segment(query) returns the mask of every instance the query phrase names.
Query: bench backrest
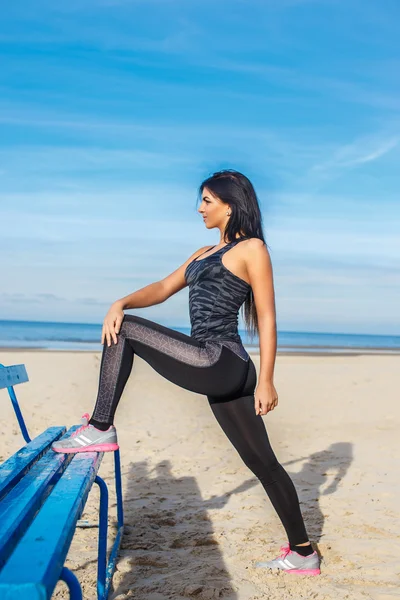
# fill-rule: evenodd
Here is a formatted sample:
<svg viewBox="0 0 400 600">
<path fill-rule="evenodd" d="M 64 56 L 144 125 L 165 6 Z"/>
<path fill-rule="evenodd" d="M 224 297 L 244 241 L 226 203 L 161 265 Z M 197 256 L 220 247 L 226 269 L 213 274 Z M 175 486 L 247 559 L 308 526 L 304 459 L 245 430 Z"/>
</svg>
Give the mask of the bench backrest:
<svg viewBox="0 0 400 600">
<path fill-rule="evenodd" d="M 17 384 L 27 382 L 29 381 L 25 366 L 24 364 L 13 365 L 6 367 L 0 363 L 0 389 L 11 387 Z"/>
<path fill-rule="evenodd" d="M 23 438 L 27 443 L 32 442 L 28 432 L 14 391 L 13 386 L 17 384 L 29 381 L 25 366 L 24 364 L 5 366 L 0 363 L 0 389 L 7 388 L 21 431 Z"/>
</svg>

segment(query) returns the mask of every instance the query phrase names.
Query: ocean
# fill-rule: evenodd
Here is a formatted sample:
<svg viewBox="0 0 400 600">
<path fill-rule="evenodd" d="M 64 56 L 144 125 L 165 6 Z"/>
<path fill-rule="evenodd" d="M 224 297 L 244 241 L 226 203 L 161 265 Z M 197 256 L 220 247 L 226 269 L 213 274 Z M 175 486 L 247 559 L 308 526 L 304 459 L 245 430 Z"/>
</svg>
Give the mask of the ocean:
<svg viewBox="0 0 400 600">
<path fill-rule="evenodd" d="M 29 348 L 55 350 L 102 351 L 102 346 L 100 342 L 101 337 L 102 325 L 98 324 L 0 320 L 0 348 Z M 396 353 L 400 352 L 400 336 L 376 335 L 338 333 L 323 333 L 278 331 L 278 352 L 303 353 L 340 353 L 345 352 L 356 353 L 361 350 L 365 352 Z M 251 343 L 245 331 L 238 330 L 244 345 L 249 352 L 259 350 L 258 338 L 254 338 Z M 170 327 L 181 332 L 190 335 L 190 328 Z"/>
</svg>

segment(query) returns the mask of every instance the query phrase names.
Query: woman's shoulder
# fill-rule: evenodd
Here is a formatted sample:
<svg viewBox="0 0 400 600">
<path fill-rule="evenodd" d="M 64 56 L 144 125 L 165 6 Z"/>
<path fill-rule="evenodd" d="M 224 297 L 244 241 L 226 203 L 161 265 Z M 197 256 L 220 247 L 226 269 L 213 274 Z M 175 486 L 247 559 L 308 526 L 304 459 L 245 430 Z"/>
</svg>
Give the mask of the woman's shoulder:
<svg viewBox="0 0 400 600">
<path fill-rule="evenodd" d="M 203 253 L 215 247 L 213 246 L 215 245 L 206 245 L 202 247 L 197 250 L 197 252 L 203 252 Z"/>
<path fill-rule="evenodd" d="M 268 249 L 266 242 L 260 238 L 252 237 L 242 241 L 243 254 L 243 258 L 247 261 L 252 262 L 256 260 L 261 259 L 266 254 L 268 258 L 270 257 Z"/>
<path fill-rule="evenodd" d="M 246 239 L 242 242 L 246 248 L 247 248 L 252 251 L 253 250 L 257 251 L 258 249 L 267 248 L 266 244 L 262 239 L 254 237 L 252 237 Z"/>
</svg>

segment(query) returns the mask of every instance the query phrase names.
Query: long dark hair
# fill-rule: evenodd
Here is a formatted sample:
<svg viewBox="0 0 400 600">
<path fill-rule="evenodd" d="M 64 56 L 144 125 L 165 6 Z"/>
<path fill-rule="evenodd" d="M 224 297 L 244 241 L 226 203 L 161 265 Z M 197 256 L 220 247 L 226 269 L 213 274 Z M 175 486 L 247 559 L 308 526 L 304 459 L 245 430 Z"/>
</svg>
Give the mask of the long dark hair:
<svg viewBox="0 0 400 600">
<path fill-rule="evenodd" d="M 228 243 L 236 239 L 253 238 L 260 238 L 268 248 L 263 235 L 262 217 L 257 196 L 254 188 L 248 177 L 237 171 L 229 169 L 216 172 L 202 182 L 199 188 L 199 200 L 205 187 L 223 202 L 231 206 L 231 215 L 225 228 L 223 238 Z M 257 314 L 253 293 L 250 287 L 243 306 L 243 314 L 246 330 L 251 340 L 259 333 Z M 241 238 L 236 238 L 238 233 Z"/>
</svg>

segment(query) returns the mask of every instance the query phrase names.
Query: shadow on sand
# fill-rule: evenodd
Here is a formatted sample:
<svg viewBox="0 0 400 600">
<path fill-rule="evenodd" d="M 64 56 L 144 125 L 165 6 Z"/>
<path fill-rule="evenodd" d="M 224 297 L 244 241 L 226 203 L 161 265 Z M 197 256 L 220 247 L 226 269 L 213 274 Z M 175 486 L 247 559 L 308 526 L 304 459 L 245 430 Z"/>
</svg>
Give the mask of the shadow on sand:
<svg viewBox="0 0 400 600">
<path fill-rule="evenodd" d="M 199 600 L 218 598 L 236 600 L 238 595 L 225 564 L 211 521 L 207 513 L 208 509 L 222 509 L 231 495 L 241 493 L 259 484 L 259 480 L 254 477 L 243 482 L 227 493 L 204 500 L 194 477 L 173 477 L 169 460 L 160 461 L 150 472 L 146 462 L 131 463 L 124 492 L 125 520 L 125 529 L 117 568 L 125 573 L 111 589 L 110 599 L 122 598 L 133 598 L 143 600 L 183 599 L 193 597 Z M 319 506 L 320 495 L 334 494 L 340 481 L 345 475 L 352 461 L 352 444 L 346 442 L 334 443 L 327 449 L 303 458 L 282 463 L 285 468 L 301 460 L 305 461 L 300 472 L 290 474 L 297 489 L 307 530 L 312 541 L 318 542 L 323 535 L 324 516 Z M 328 486 L 321 490 L 328 480 Z"/>
</svg>

